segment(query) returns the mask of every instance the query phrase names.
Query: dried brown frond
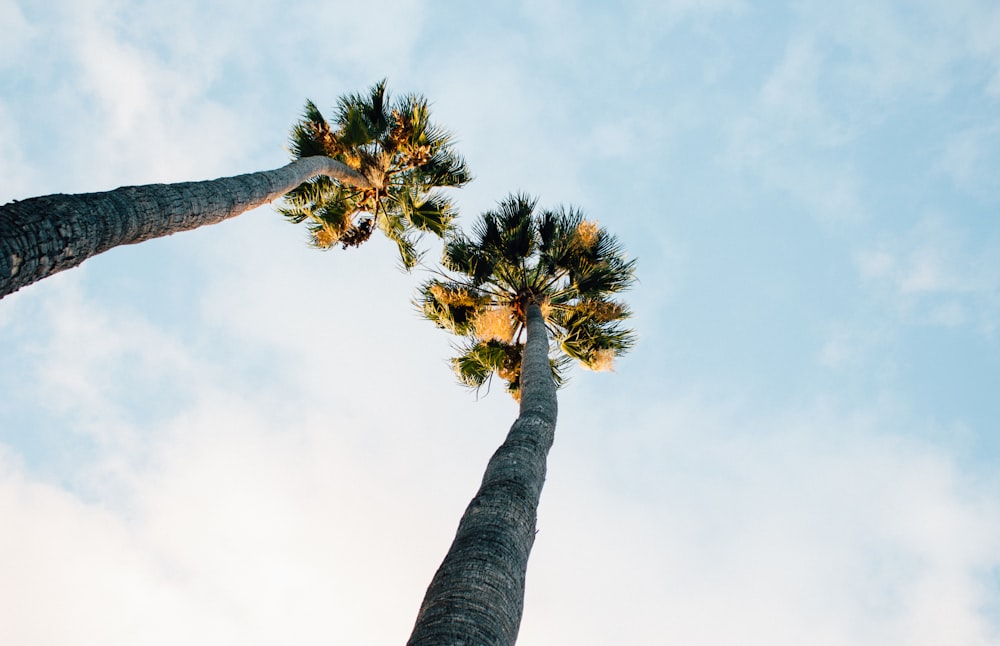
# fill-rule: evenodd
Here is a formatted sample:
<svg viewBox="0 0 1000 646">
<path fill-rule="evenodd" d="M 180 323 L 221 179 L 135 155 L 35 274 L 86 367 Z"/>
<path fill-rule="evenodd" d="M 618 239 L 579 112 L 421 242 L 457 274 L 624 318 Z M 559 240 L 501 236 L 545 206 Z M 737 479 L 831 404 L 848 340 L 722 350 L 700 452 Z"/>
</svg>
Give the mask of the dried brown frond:
<svg viewBox="0 0 1000 646">
<path fill-rule="evenodd" d="M 340 152 L 341 147 L 337 139 L 331 131 L 328 123 L 324 121 L 322 122 L 311 122 L 311 127 L 314 139 L 319 142 L 328 155 L 333 156 Z"/>
<path fill-rule="evenodd" d="M 514 333 L 513 309 L 508 306 L 500 306 L 481 311 L 473 321 L 474 330 L 477 337 L 483 341 L 495 340 L 504 343 L 510 343 Z"/>
<path fill-rule="evenodd" d="M 507 345 L 505 348 L 505 356 L 501 366 L 497 370 L 497 374 L 503 379 L 512 383 L 520 377 L 522 350 L 519 345 Z"/>
<path fill-rule="evenodd" d="M 411 167 L 418 167 L 427 163 L 431 157 L 431 149 L 429 145 L 424 145 L 420 146 L 412 146 L 407 149 L 407 164 Z"/>
<path fill-rule="evenodd" d="M 373 222 L 372 218 L 365 218 L 360 220 L 357 224 L 350 227 L 341 235 L 340 240 L 343 248 L 355 247 L 359 246 L 368 240 L 374 231 Z"/>
<path fill-rule="evenodd" d="M 392 113 L 393 122 L 393 126 L 388 137 L 392 143 L 394 148 L 398 148 L 411 137 L 413 129 L 409 120 L 403 119 L 401 114 L 398 109 L 394 109 Z"/>
</svg>

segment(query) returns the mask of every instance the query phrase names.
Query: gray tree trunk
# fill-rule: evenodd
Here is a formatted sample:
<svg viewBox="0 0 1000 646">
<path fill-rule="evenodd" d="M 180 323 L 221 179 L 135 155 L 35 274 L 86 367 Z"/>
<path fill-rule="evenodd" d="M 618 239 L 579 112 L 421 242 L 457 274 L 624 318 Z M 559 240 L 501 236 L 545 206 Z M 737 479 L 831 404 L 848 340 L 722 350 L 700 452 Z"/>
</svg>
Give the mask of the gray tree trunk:
<svg viewBox="0 0 1000 646">
<path fill-rule="evenodd" d="M 57 194 L 16 201 L 0 206 L 0 298 L 54 273 L 76 266 L 91 257 L 119 245 L 132 244 L 223 221 L 274 200 L 313 177 L 323 174 L 359 187 L 369 187 L 367 179 L 343 164 L 327 156 L 304 157 L 278 169 L 205 181 L 123 187 L 106 192 L 73 195 Z"/>
<path fill-rule="evenodd" d="M 408 646 L 505 646 L 515 644 L 522 614 L 527 561 L 535 536 L 537 509 L 546 471 L 546 458 L 553 441 L 557 412 L 556 390 L 548 358 L 547 332 L 539 306 L 531 303 L 527 311 L 527 338 L 522 360 L 520 411 L 505 441 L 490 459 L 480 488 L 461 519 L 454 542 L 430 584 L 419 612 Z"/>
</svg>

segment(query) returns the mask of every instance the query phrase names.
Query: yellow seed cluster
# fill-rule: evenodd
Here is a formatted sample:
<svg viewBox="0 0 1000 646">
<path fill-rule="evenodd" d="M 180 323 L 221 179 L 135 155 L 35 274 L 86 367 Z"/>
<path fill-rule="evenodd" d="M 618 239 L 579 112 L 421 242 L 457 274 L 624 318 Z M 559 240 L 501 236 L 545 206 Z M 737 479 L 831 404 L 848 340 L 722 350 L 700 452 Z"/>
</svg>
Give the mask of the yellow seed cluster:
<svg viewBox="0 0 1000 646">
<path fill-rule="evenodd" d="M 360 156 L 352 152 L 348 152 L 344 154 L 344 163 L 348 166 L 355 170 L 361 170 L 362 161 Z"/>
<path fill-rule="evenodd" d="M 323 250 L 331 247 L 337 243 L 339 239 L 339 235 L 331 228 L 324 225 L 323 227 L 313 230 L 313 234 L 315 245 Z"/>
<path fill-rule="evenodd" d="M 512 308 L 505 306 L 485 309 L 476 317 L 473 323 L 476 336 L 483 341 L 495 340 L 500 342 L 509 343 L 513 337 L 514 329 Z"/>
<path fill-rule="evenodd" d="M 613 350 L 609 349 L 603 349 L 595 351 L 591 360 L 583 365 L 588 369 L 599 372 L 606 371 L 613 371 L 613 366 L 615 355 Z"/>
<path fill-rule="evenodd" d="M 551 301 L 546 297 L 539 305 L 542 315 L 544 319 L 548 320 L 551 314 L 552 310 L 552 306 Z"/>
<path fill-rule="evenodd" d="M 586 301 L 577 306 L 584 312 L 592 316 L 599 321 L 606 322 L 620 319 L 622 317 L 624 310 L 621 304 L 611 301 Z"/>
<path fill-rule="evenodd" d="M 508 365 L 504 365 L 497 369 L 497 374 L 503 379 L 509 382 L 516 378 L 518 375 L 518 370 L 513 366 Z"/>
<path fill-rule="evenodd" d="M 429 289 L 430 293 L 438 302 L 448 306 L 471 307 L 477 304 L 477 300 L 464 289 L 451 289 L 439 284 L 432 284 Z"/>
<path fill-rule="evenodd" d="M 584 220 L 578 225 L 576 233 L 579 241 L 584 248 L 589 249 L 595 245 L 599 236 L 599 225 L 595 222 Z"/>
</svg>

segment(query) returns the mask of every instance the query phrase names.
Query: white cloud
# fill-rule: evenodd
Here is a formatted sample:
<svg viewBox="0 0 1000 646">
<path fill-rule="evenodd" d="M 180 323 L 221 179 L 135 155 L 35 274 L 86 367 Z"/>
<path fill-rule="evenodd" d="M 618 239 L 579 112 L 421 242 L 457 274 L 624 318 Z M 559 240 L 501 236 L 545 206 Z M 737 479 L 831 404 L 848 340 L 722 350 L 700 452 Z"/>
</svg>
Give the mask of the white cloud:
<svg viewBox="0 0 1000 646">
<path fill-rule="evenodd" d="M 26 164 L 24 155 L 22 151 L 22 134 L 20 129 L 12 118 L 9 108 L 0 99 L 0 173 L 4 178 L 3 184 L 0 188 L 0 204 L 5 204 L 11 199 L 24 197 L 24 191 L 34 173 Z"/>
<path fill-rule="evenodd" d="M 880 279 L 889 277 L 893 271 L 895 263 L 894 255 L 883 249 L 861 251 L 857 254 L 856 261 L 861 277 L 867 279 Z"/>
<path fill-rule="evenodd" d="M 989 80 L 986 90 L 991 97 L 1000 97 L 1000 8 L 992 7 L 992 12 L 985 15 L 970 12 L 969 21 L 971 36 L 968 42 L 973 52 L 989 61 L 993 68 L 993 77 Z"/>
<path fill-rule="evenodd" d="M 489 454 L 512 417 L 512 406 L 496 397 L 476 404 L 458 390 L 442 402 L 443 384 L 421 385 L 416 376 L 437 381 L 427 366 L 400 365 L 391 384 L 376 384 L 362 354 L 335 344 L 320 347 L 294 383 L 272 382 L 273 396 L 246 397 L 214 390 L 154 428 L 132 429 L 146 438 L 142 457 L 110 442 L 83 474 L 118 459 L 117 486 L 80 495 L 44 482 L 5 452 L 0 461 L 0 508 L 12 528 L 0 538 L 3 552 L 27 557 L 0 561 L 0 598 L 17 611 L 0 624 L 0 639 L 6 643 L 57 644 L 85 634 L 94 643 L 272 643 L 276 640 L 388 643 L 405 639 L 427 580 L 440 559 Z M 613 400 L 596 409 L 585 394 L 566 391 L 528 579 L 527 609 L 520 643 L 655 643 L 666 632 L 684 642 L 768 644 L 835 643 L 930 644 L 952 637 L 972 646 L 990 643 L 991 625 L 979 609 L 996 601 L 997 591 L 983 586 L 981 578 L 1000 565 L 993 547 L 1000 538 L 997 482 L 968 475 L 945 450 L 904 436 L 896 418 L 883 412 L 847 413 L 822 407 L 763 415 L 717 398 L 668 399 L 626 421 L 617 416 L 630 409 Z M 363 327 L 384 343 L 389 327 L 352 310 L 345 315 L 323 307 L 308 320 L 335 337 Z M 272 319 L 263 318 L 237 334 L 261 345 L 274 336 Z M 163 368 L 181 378 L 213 367 L 191 371 L 176 362 Z M 285 350 L 304 351 L 306 342 L 292 342 Z M 464 427 L 470 419 L 483 423 L 481 430 Z M 234 318 L 253 312 L 234 308 Z"/>
<path fill-rule="evenodd" d="M 804 4 L 796 5 L 792 28 L 784 53 L 761 84 L 755 100 L 729 127 L 729 144 L 725 157 L 731 164 L 796 198 L 824 220 L 856 222 L 872 215 L 865 195 L 878 192 L 868 184 L 870 172 L 863 172 L 850 160 L 866 158 L 865 151 L 890 124 L 908 116 L 898 112 L 905 101 L 915 101 L 913 111 L 935 109 L 945 98 L 970 103 L 963 95 L 974 97 L 977 92 L 962 85 L 972 71 L 986 65 L 996 70 L 998 58 L 995 48 L 983 44 L 998 22 L 996 12 L 972 1 L 952 7 L 925 1 L 904 9 L 898 3 L 876 2 L 846 13 L 838 7 Z M 997 192 L 991 143 L 996 136 L 994 125 L 980 123 L 949 140 L 940 167 L 964 189 L 986 200 Z"/>
<path fill-rule="evenodd" d="M 125 313 L 86 297 L 76 281 L 55 281 L 21 302 L 50 313 L 51 326 L 38 330 L 24 380 L 31 394 L 55 396 L 55 404 L 34 403 L 38 424 L 58 416 L 64 442 L 81 431 L 100 441 L 57 469 L 4 463 L 0 487 L 4 519 L 19 530 L 0 540 L 4 554 L 28 554 L 29 558 L 0 560 L 0 598 L 18 594 L 18 616 L 0 621 L 0 643 L 62 644 L 81 634 L 99 644 L 200 642 L 261 644 L 292 639 L 297 642 L 397 643 L 406 637 L 426 586 L 489 455 L 514 415 L 512 403 L 496 396 L 479 404 L 454 383 L 446 364 L 448 339 L 414 314 L 407 302 L 414 280 L 394 270 L 390 245 L 375 240 L 362 253 L 310 251 L 292 227 L 269 215 L 225 225 L 228 230 L 197 237 L 209 252 L 191 298 L 206 305 L 182 312 L 201 332 L 180 342 L 183 327 L 151 325 L 137 310 Z M 160 387 L 182 390 L 185 395 L 162 409 Z M 139 395 L 147 414 L 140 419 L 129 413 Z M 51 477 L 70 484 L 67 490 L 47 481 Z M 468 429 L 472 410 L 480 421 Z"/>
<path fill-rule="evenodd" d="M 949 219 L 939 213 L 922 217 L 905 235 L 880 242 L 856 255 L 856 267 L 865 284 L 889 297 L 886 303 L 905 321 L 952 327 L 971 325 L 990 335 L 1000 319 L 1000 307 L 995 295 L 1000 283 L 1000 269 L 995 262 L 998 252 L 997 241 L 987 236 L 973 240 L 970 231 L 956 218 Z"/>
<path fill-rule="evenodd" d="M 748 10 L 748 4 L 742 0 L 668 0 L 659 2 L 645 3 L 646 14 L 641 14 L 644 19 L 648 19 L 650 14 L 657 15 L 661 21 L 664 16 L 671 23 L 686 20 L 697 20 L 720 14 L 741 14 Z M 659 20 L 648 24 L 658 24 Z"/>
<path fill-rule="evenodd" d="M 750 107 L 728 127 L 728 145 L 723 159 L 739 169 L 789 194 L 806 206 L 812 214 L 826 222 L 856 222 L 865 218 L 868 210 L 862 198 L 862 183 L 854 167 L 834 153 L 851 145 L 858 135 L 856 126 L 847 115 L 841 113 L 821 98 L 820 88 L 829 63 L 819 44 L 811 37 L 797 37 L 789 41 L 782 58 L 762 84 Z"/>
<path fill-rule="evenodd" d="M 959 189 L 980 199 L 990 202 L 994 201 L 1000 187 L 1000 181 L 995 172 L 1000 159 L 997 152 L 1000 147 L 1000 122 L 991 121 L 954 134 L 947 142 L 937 168 L 951 179 Z"/>
<path fill-rule="evenodd" d="M 586 409 L 566 413 L 543 502 L 536 556 L 544 562 L 531 571 L 523 643 L 652 643 L 664 636 L 683 643 L 799 644 L 804 643 L 933 644 L 955 639 L 964 644 L 988 644 L 995 628 L 979 609 L 997 600 L 997 590 L 983 587 L 980 580 L 999 565 L 993 546 L 1000 537 L 1000 519 L 994 511 L 998 485 L 965 477 L 957 464 L 937 449 L 888 430 L 881 415 L 846 415 L 819 407 L 767 418 L 748 418 L 743 407 L 722 405 L 714 398 L 687 402 L 672 400 L 626 424 L 576 399 Z M 585 417 L 595 415 L 608 424 L 607 431 L 581 440 L 573 434 Z M 602 446 L 602 461 L 593 462 L 590 442 Z M 613 627 L 600 619 L 607 612 L 616 618 Z"/>
<path fill-rule="evenodd" d="M 17 0 L 8 0 L 0 5 L 0 24 L 3 30 L 3 38 L 0 42 L 0 69 L 8 65 L 17 58 L 18 51 L 27 47 L 29 43 L 36 35 L 36 31 L 26 18 Z"/>
<path fill-rule="evenodd" d="M 831 368 L 839 368 L 852 360 L 856 354 L 855 346 L 849 334 L 839 329 L 829 337 L 819 353 L 819 360 L 822 365 Z"/>
<path fill-rule="evenodd" d="M 56 277 L 2 301 L 0 326 L 27 400 L 4 397 L 3 414 L 15 408 L 59 448 L 35 455 L 26 436 L 3 429 L 19 448 L 0 447 L 0 516 L 11 530 L 0 533 L 0 608 L 0 644 L 297 643 L 398 643 L 406 638 L 422 594 L 515 407 L 496 393 L 480 403 L 454 385 L 447 366 L 448 338 L 411 312 L 412 278 L 395 272 L 392 246 L 376 238 L 362 251 L 311 252 L 299 232 L 265 209 L 225 223 Z M 542 505 L 521 644 L 696 643 L 849 644 L 991 643 L 998 627 L 981 610 L 1000 607 L 995 586 L 998 482 L 975 473 L 947 447 L 913 439 L 926 431 L 898 410 L 767 410 L 727 401 L 721 392 L 687 400 L 660 393 L 666 367 L 636 364 L 607 388 L 583 374 L 562 396 L 562 418 Z M 866 179 L 852 164 L 855 139 L 885 114 L 831 100 L 830 87 L 851 98 L 880 82 L 893 92 L 930 91 L 940 67 L 921 75 L 903 54 L 916 42 L 906 27 L 892 32 L 884 54 L 872 39 L 891 12 L 873 10 L 877 20 L 847 67 L 835 67 L 830 35 L 852 24 L 847 17 L 796 33 L 742 115 L 699 105 L 700 95 L 675 85 L 668 116 L 632 111 L 621 119 L 572 115 L 578 93 L 519 50 L 526 40 L 507 31 L 442 33 L 446 56 L 427 56 L 438 29 L 419 2 L 341 7 L 299 2 L 278 22 L 262 3 L 152 5 L 109 2 L 82 6 L 78 34 L 68 18 L 48 39 L 77 47 L 55 107 L 36 101 L 74 161 L 51 167 L 33 153 L 29 164 L 69 183 L 157 181 L 248 170 L 280 139 L 306 94 L 322 103 L 380 77 L 418 75 L 413 87 L 428 94 L 442 123 L 455 130 L 479 180 L 460 198 L 473 214 L 513 188 L 543 191 L 542 203 L 619 194 L 582 178 L 596 148 L 654 165 L 646 142 L 729 116 L 730 162 L 831 220 L 865 213 Z M 995 243 L 943 215 L 900 235 L 891 228 L 859 249 L 857 267 L 867 293 L 904 320 L 951 326 L 997 320 Z M 818 358 L 837 369 L 862 365 L 885 329 L 831 328 Z M 683 276 L 687 245 L 668 241 L 649 262 L 645 302 L 655 304 Z M 111 287 L 114 271 L 159 274 L 176 294 L 144 294 L 150 314 Z M 731 4 L 682 2 L 649 7 L 698 20 Z M 957 147 L 951 169 L 986 169 L 981 150 Z M 566 32 L 551 45 L 574 44 L 566 58 L 582 69 L 596 57 L 572 58 L 589 39 Z M 293 43 L 275 29 L 305 23 L 325 37 Z M 66 106 L 79 106 L 70 132 L 61 129 Z M 16 136 L 26 111 L 7 106 Z M 275 115 L 276 94 L 291 108 L 286 122 Z M 662 332 L 649 308 L 643 335 Z M 940 51 L 936 45 L 912 62 L 917 66 Z M 642 201 L 647 187 L 626 185 Z M 662 315 L 684 317 L 682 303 Z M 653 41 L 633 43 L 646 56 Z M 595 33 L 607 26 L 579 19 Z"/>
</svg>

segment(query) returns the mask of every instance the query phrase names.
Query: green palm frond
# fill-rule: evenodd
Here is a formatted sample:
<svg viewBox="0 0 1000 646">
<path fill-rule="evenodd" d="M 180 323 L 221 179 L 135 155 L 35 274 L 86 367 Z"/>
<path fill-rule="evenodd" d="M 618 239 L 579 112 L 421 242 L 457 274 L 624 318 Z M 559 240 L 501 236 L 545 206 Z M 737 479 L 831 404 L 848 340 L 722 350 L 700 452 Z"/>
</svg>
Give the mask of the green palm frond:
<svg viewBox="0 0 1000 646">
<path fill-rule="evenodd" d="M 631 273 L 634 268 L 634 261 L 615 261 L 590 264 L 576 267 L 571 274 L 571 287 L 574 292 L 586 297 L 592 296 L 597 297 L 602 294 L 618 293 L 628 288 L 634 282 Z"/>
<path fill-rule="evenodd" d="M 424 316 L 440 327 L 461 336 L 470 336 L 473 332 L 474 321 L 478 312 L 489 305 L 491 298 L 481 292 L 462 283 L 437 280 L 426 281 L 421 287 L 417 303 Z"/>
<path fill-rule="evenodd" d="M 472 239 L 479 250 L 484 255 L 491 256 L 498 259 L 502 254 L 498 253 L 502 247 L 502 237 L 496 213 L 492 211 L 487 211 L 481 215 L 480 219 L 473 224 L 472 231 Z"/>
<path fill-rule="evenodd" d="M 396 243 L 402 265 L 405 270 L 409 270 L 416 266 L 422 255 L 417 249 L 412 231 L 406 220 L 394 212 L 390 211 L 382 214 L 377 221 L 378 228 L 390 240 Z"/>
<path fill-rule="evenodd" d="M 567 373 L 573 363 L 572 357 L 557 353 L 557 348 L 550 349 L 550 364 L 554 381 L 557 388 L 563 387 L 569 380 Z M 556 356 L 551 356 L 554 352 Z"/>
<path fill-rule="evenodd" d="M 441 193 L 431 193 L 421 196 L 415 195 L 409 192 L 405 192 L 400 194 L 399 205 L 402 214 L 411 226 L 419 231 L 432 233 L 440 237 L 448 230 L 456 216 L 456 211 L 451 201 Z"/>
<path fill-rule="evenodd" d="M 476 287 L 488 280 L 494 273 L 495 262 L 483 251 L 482 246 L 477 244 L 460 232 L 457 232 L 446 241 L 442 257 L 442 264 L 446 269 L 467 276 Z"/>
<path fill-rule="evenodd" d="M 418 238 L 425 232 L 441 237 L 449 230 L 456 215 L 455 207 L 440 189 L 461 187 L 472 179 L 463 158 L 455 152 L 452 135 L 431 120 L 429 102 L 415 93 L 393 100 L 383 79 L 364 93 L 347 94 L 339 99 L 332 122 L 328 122 L 313 102 L 307 100 L 301 119 L 292 127 L 289 148 L 295 158 L 327 154 L 366 177 L 372 188 L 362 189 L 343 185 L 327 177 L 321 177 L 301 185 L 286 195 L 281 213 L 294 224 L 308 221 L 314 243 L 327 249 L 339 242 L 343 248 L 361 245 L 377 228 L 396 243 L 404 269 L 409 269 L 416 265 L 421 255 L 416 246 Z"/>
<path fill-rule="evenodd" d="M 447 236 L 443 254 L 443 279 L 434 279 L 423 286 L 420 301 L 424 316 L 466 340 L 453 364 L 461 382 L 477 389 L 495 374 L 502 378 L 513 396 L 519 395 L 521 335 L 529 302 L 540 305 L 551 337 L 550 361 L 557 386 L 565 383 L 567 366 L 577 362 L 592 370 L 609 370 L 613 359 L 627 352 L 635 343 L 635 333 L 621 324 L 632 315 L 626 304 L 611 298 L 634 283 L 635 260 L 627 260 L 617 239 L 573 207 L 538 211 L 536 199 L 517 193 L 502 200 L 495 209 L 483 213 L 472 226 L 470 234 L 452 230 Z"/>
<path fill-rule="evenodd" d="M 533 253 L 535 245 L 535 228 L 532 216 L 537 201 L 519 193 L 501 201 L 496 210 L 484 213 L 479 221 L 480 225 L 473 228 L 473 234 L 479 246 L 490 256 L 511 265 L 518 266 Z"/>
<path fill-rule="evenodd" d="M 453 360 L 453 366 L 460 382 L 469 387 L 478 388 L 482 386 L 491 375 L 495 373 L 509 383 L 516 380 L 519 375 L 521 352 L 520 346 L 492 340 L 487 342 L 477 342 L 469 344 L 462 348 L 463 352 Z"/>
<path fill-rule="evenodd" d="M 472 180 L 465 161 L 462 157 L 454 153 L 449 140 L 445 143 L 435 145 L 436 150 L 428 157 L 424 163 L 414 168 L 412 175 L 413 180 L 417 183 L 442 187 L 458 187 L 463 186 Z"/>
<path fill-rule="evenodd" d="M 561 207 L 556 210 L 545 211 L 540 215 L 539 230 L 540 264 L 549 274 L 555 274 L 567 268 L 566 266 L 581 250 L 579 230 L 584 221 L 582 212 L 577 209 Z"/>
<path fill-rule="evenodd" d="M 614 323 L 600 324 L 588 320 L 575 322 L 574 326 L 566 328 L 554 339 L 566 354 L 592 369 L 601 369 L 597 366 L 598 360 L 607 362 L 608 368 L 613 360 L 628 351 L 634 344 L 634 332 Z"/>
<path fill-rule="evenodd" d="M 338 152 L 335 139 L 330 131 L 329 124 L 312 101 L 307 101 L 303 113 L 301 120 L 294 125 L 290 135 L 289 148 L 295 158 L 323 155 L 335 156 Z"/>
<path fill-rule="evenodd" d="M 284 196 L 284 205 L 277 210 L 288 217 L 307 216 L 313 212 L 317 206 L 330 199 L 334 199 L 337 192 L 344 189 L 330 178 L 325 176 L 320 176 L 302 184 L 293 189 Z"/>
<path fill-rule="evenodd" d="M 358 93 L 342 96 L 338 103 L 336 120 L 338 127 L 337 137 L 345 147 L 359 147 L 370 143 L 387 132 L 389 125 L 389 119 L 385 111 L 387 96 L 385 79 L 372 86 L 367 95 Z"/>
<path fill-rule="evenodd" d="M 515 399 L 520 399 L 521 356 L 523 347 L 513 344 L 507 344 L 496 341 L 470 343 L 460 348 L 461 353 L 452 360 L 452 365 L 460 384 L 478 391 L 495 374 L 506 383 L 506 390 Z M 550 357 L 550 365 L 556 386 L 561 387 L 568 381 L 565 372 L 572 360 L 565 356 Z"/>
</svg>

